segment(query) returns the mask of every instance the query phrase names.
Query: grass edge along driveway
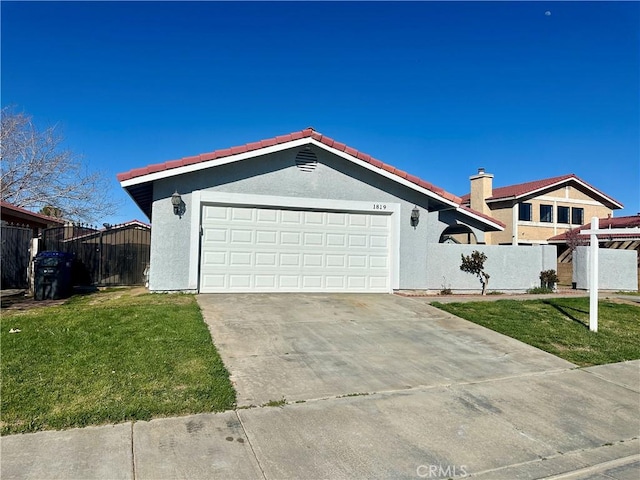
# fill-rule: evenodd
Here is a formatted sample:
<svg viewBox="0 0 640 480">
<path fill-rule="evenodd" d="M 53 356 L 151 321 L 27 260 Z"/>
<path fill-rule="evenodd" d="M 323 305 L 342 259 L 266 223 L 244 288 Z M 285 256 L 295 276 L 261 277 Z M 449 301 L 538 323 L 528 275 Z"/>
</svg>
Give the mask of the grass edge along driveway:
<svg viewBox="0 0 640 480">
<path fill-rule="evenodd" d="M 60 429 L 186 414 L 229 410 L 235 406 L 236 394 L 193 295 L 173 294 L 135 294 L 136 290 L 120 289 L 71 298 L 62 305 L 3 312 L 0 322 L 2 396 L 0 422 L 2 435 L 50 429 Z"/>
<path fill-rule="evenodd" d="M 598 332 L 590 332 L 589 327 L 589 297 L 559 298 L 533 300 L 500 300 L 493 302 L 443 303 L 431 302 L 433 306 L 445 311 L 543 350 L 580 366 L 588 366 L 640 359 L 640 306 L 626 304 L 607 299 L 599 301 L 599 323 Z"/>
</svg>

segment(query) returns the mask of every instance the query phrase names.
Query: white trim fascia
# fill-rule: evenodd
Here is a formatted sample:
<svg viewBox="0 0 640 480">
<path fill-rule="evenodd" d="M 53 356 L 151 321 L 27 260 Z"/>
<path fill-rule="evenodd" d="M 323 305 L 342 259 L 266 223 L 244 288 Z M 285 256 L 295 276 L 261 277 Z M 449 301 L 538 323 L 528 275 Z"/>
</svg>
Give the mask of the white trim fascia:
<svg viewBox="0 0 640 480">
<path fill-rule="evenodd" d="M 192 208 L 189 269 L 189 280 L 190 290 L 195 277 L 195 285 L 198 285 L 198 275 L 200 256 L 201 213 L 203 204 L 215 204 L 256 207 L 291 208 L 311 210 L 370 213 L 386 215 L 392 215 L 391 246 L 389 250 L 391 267 L 390 272 L 390 292 L 399 289 L 400 269 L 400 247 L 401 207 L 400 203 L 370 201 L 370 202 L 275 196 L 204 191 L 200 190 L 192 192 L 191 210 Z"/>
<path fill-rule="evenodd" d="M 199 270 L 200 248 L 201 226 L 201 191 L 193 191 L 190 197 L 191 203 L 190 238 L 188 286 L 188 290 L 199 290 Z"/>
<path fill-rule="evenodd" d="M 195 163 L 191 165 L 173 168 L 137 177 L 120 182 L 121 187 L 125 188 L 136 185 L 149 182 L 219 166 L 259 156 L 273 153 L 305 145 L 311 144 L 373 172 L 389 179 L 449 206 L 455 208 L 458 212 L 498 229 L 503 230 L 500 226 L 490 221 L 459 208 L 459 204 L 443 197 L 438 194 L 365 161 L 359 159 L 348 153 L 338 150 L 310 137 L 304 138 L 283 143 L 217 159 Z"/>
<path fill-rule="evenodd" d="M 519 241 L 519 231 L 518 227 L 519 209 L 519 202 L 516 202 L 512 207 L 512 245 L 518 245 Z"/>
<path fill-rule="evenodd" d="M 563 197 L 540 196 L 535 198 L 535 200 L 553 202 L 560 203 L 581 204 L 595 206 L 601 206 L 607 208 L 603 203 L 593 200 L 586 200 L 574 199 Z"/>
<path fill-rule="evenodd" d="M 200 162 L 185 166 L 177 167 L 157 172 L 136 177 L 120 182 L 122 188 L 149 182 L 206 169 L 223 165 L 250 158 L 268 154 L 304 145 L 309 144 L 311 139 L 307 137 L 297 140 L 245 152 L 217 159 Z"/>
<path fill-rule="evenodd" d="M 455 210 L 460 213 L 465 214 L 470 217 L 482 222 L 488 225 L 492 226 L 500 231 L 504 231 L 505 227 L 502 226 L 496 223 L 490 221 L 480 216 L 466 210 L 461 207 L 457 207 Z"/>
<path fill-rule="evenodd" d="M 623 205 L 604 194 L 596 190 L 584 182 L 574 177 L 573 177 L 533 190 L 528 191 L 522 194 L 515 196 L 503 197 L 495 199 L 486 200 L 487 203 L 492 203 L 510 200 L 515 200 L 523 198 L 545 190 L 560 186 L 571 181 L 574 181 L 595 194 L 598 197 L 607 199 L 611 203 L 615 205 L 619 208 L 623 208 Z M 567 199 L 564 197 L 563 201 Z"/>
</svg>

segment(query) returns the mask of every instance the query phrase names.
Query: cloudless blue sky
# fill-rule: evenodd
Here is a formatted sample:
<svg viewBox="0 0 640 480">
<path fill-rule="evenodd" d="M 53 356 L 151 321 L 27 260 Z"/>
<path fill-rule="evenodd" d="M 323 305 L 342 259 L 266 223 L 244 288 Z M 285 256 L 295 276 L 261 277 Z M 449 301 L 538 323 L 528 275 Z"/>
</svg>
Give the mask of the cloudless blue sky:
<svg viewBox="0 0 640 480">
<path fill-rule="evenodd" d="M 469 177 L 481 166 L 494 175 L 494 187 L 573 173 L 626 205 L 616 216 L 640 212 L 640 2 L 254 2 L 13 2 L 1 1 L 2 102 L 31 114 L 39 127 L 60 124 L 68 147 L 83 155 L 90 168 L 103 170 L 113 182 L 113 197 L 123 201 L 118 214 L 103 220 L 113 223 L 145 217 L 118 185 L 114 175 L 138 167 L 263 139 L 312 127 L 322 133 L 459 195 L 469 192 Z"/>
</svg>

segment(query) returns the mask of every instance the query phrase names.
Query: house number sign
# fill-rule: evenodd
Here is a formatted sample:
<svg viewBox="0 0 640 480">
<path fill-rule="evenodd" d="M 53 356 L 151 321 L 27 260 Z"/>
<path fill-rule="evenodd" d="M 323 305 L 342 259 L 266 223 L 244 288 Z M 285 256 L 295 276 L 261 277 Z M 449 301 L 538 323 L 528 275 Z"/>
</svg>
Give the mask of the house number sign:
<svg viewBox="0 0 640 480">
<path fill-rule="evenodd" d="M 385 210 L 387 209 L 387 205 L 385 204 L 379 204 L 375 203 L 377 204 L 373 204 L 373 209 L 376 210 Z"/>
</svg>

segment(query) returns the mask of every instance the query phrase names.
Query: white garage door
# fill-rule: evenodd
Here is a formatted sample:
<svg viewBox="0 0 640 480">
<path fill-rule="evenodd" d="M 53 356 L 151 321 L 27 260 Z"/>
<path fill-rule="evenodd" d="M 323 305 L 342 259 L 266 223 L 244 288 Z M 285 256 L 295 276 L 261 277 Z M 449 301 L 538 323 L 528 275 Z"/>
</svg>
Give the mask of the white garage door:
<svg viewBox="0 0 640 480">
<path fill-rule="evenodd" d="M 321 292 L 390 292 L 390 241 L 391 215 L 363 213 L 351 213 L 208 205 L 204 205 L 202 215 L 201 274 L 200 291 L 204 293 L 225 292 L 294 292 L 298 291 Z"/>
</svg>

